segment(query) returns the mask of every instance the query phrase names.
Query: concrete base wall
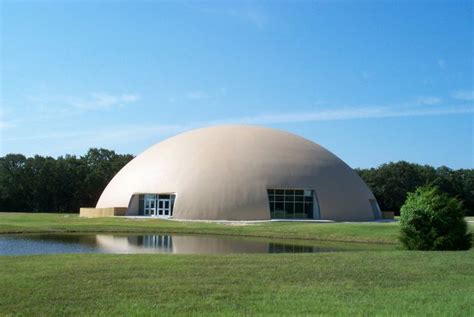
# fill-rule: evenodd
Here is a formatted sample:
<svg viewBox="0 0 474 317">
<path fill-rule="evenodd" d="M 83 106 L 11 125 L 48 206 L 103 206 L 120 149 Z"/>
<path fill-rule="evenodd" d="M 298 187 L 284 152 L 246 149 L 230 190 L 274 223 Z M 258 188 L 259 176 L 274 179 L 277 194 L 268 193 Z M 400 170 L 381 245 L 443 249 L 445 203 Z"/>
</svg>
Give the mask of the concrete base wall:
<svg viewBox="0 0 474 317">
<path fill-rule="evenodd" d="M 80 208 L 80 217 L 104 217 L 119 216 L 123 216 L 126 214 L 127 208 L 123 207 L 110 207 L 108 208 Z"/>
</svg>

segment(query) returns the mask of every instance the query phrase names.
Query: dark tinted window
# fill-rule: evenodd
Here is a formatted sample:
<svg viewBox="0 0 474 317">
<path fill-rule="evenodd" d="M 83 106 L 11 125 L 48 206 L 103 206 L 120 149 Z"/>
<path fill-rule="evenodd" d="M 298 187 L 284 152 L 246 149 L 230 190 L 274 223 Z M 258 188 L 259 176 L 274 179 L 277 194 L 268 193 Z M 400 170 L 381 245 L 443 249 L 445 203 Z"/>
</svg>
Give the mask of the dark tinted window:
<svg viewBox="0 0 474 317">
<path fill-rule="evenodd" d="M 271 218 L 274 219 L 313 219 L 313 210 L 314 206 L 313 201 L 314 195 L 314 191 L 301 189 L 296 190 L 292 189 L 267 189 Z"/>
</svg>

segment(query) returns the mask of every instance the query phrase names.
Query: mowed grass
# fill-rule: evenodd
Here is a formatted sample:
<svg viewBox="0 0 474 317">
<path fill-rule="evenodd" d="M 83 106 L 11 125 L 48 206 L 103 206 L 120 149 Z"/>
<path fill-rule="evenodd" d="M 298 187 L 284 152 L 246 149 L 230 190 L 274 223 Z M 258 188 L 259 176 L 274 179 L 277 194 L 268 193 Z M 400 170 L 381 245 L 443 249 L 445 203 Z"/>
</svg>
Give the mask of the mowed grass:
<svg viewBox="0 0 474 317">
<path fill-rule="evenodd" d="M 285 239 L 298 239 L 328 241 L 355 242 L 367 242 L 396 244 L 398 235 L 398 222 L 380 223 L 313 223 L 291 222 L 269 222 L 246 225 L 236 225 L 196 222 L 183 222 L 153 219 L 132 219 L 116 217 L 112 218 L 81 218 L 77 215 L 71 214 L 11 213 L 0 213 L 0 233 L 66 232 L 100 232 L 175 233 L 231 235 Z"/>
<path fill-rule="evenodd" d="M 210 223 L 183 222 L 148 219 L 140 220 L 121 218 L 97 218 L 87 219 L 69 214 L 40 214 L 0 213 L 0 233 L 68 232 L 162 233 L 210 234 L 285 239 L 336 241 L 383 243 L 389 251 L 364 251 L 303 254 L 176 255 L 141 254 L 125 255 L 95 254 L 72 254 L 25 256 L 0 256 L 0 316 L 19 315 L 35 316 L 82 315 L 125 316 L 200 316 L 299 315 L 398 315 L 474 316 L 474 249 L 462 252 L 425 252 L 397 250 L 399 223 L 310 223 L 274 222 L 239 226 Z"/>
<path fill-rule="evenodd" d="M 474 252 L 436 252 L 380 251 L 376 252 L 349 252 L 318 254 L 231 255 L 219 256 L 155 255 L 106 255 L 102 254 L 72 255 L 12 256 L 0 256 L 0 315 L 21 315 L 44 316 L 69 315 L 135 316 L 140 315 L 168 316 L 193 315 L 210 316 L 221 315 L 238 316 L 261 315 L 353 315 L 474 316 Z"/>
</svg>

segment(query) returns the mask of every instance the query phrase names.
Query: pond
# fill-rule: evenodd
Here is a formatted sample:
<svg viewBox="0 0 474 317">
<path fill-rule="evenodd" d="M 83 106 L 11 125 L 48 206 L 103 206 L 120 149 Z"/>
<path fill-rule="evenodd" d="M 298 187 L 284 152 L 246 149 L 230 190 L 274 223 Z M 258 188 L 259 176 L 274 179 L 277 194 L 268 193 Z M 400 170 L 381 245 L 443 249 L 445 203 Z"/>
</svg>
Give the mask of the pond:
<svg viewBox="0 0 474 317">
<path fill-rule="evenodd" d="M 329 252 L 363 250 L 386 249 L 387 246 L 370 244 L 352 243 L 332 243 L 324 242 L 259 239 L 229 236 L 186 235 L 169 234 L 19 234 L 15 235 L 0 235 L 0 255 L 54 254 L 59 253 L 101 253 L 124 254 L 147 253 L 180 254 L 221 254 L 244 253 L 306 253 Z"/>
</svg>

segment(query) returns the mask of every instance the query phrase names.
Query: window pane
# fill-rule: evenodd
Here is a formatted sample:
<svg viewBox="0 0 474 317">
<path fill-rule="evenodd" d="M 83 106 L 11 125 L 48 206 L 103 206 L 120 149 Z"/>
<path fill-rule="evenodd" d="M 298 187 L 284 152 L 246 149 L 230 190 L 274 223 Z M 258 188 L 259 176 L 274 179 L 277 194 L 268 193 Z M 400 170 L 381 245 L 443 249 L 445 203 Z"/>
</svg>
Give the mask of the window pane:
<svg viewBox="0 0 474 317">
<path fill-rule="evenodd" d="M 275 192 L 275 190 L 273 189 L 267 189 L 267 191 L 269 195 L 273 195 Z"/>
<path fill-rule="evenodd" d="M 295 203 L 295 218 L 305 219 L 306 218 L 306 214 L 304 212 L 304 205 L 301 203 Z"/>
<path fill-rule="evenodd" d="M 285 212 L 291 214 L 295 213 L 294 212 L 294 204 L 292 203 L 285 203 Z"/>
<path fill-rule="evenodd" d="M 284 204 L 280 202 L 276 202 L 275 205 L 275 211 L 279 211 L 283 212 L 284 210 Z"/>
<path fill-rule="evenodd" d="M 285 195 L 294 195 L 294 192 L 296 191 L 292 190 L 285 190 Z"/>
<path fill-rule="evenodd" d="M 298 202 L 303 202 L 304 200 L 304 196 L 295 196 L 295 201 Z"/>
<path fill-rule="evenodd" d="M 312 190 L 304 190 L 304 195 L 307 196 L 312 196 Z"/>
<path fill-rule="evenodd" d="M 295 195 L 304 195 L 304 190 L 295 190 Z"/>
<path fill-rule="evenodd" d="M 279 189 L 275 190 L 276 195 L 283 195 L 284 194 L 284 190 L 277 190 Z"/>
<path fill-rule="evenodd" d="M 284 201 L 285 196 L 275 196 L 275 200 L 278 201 Z"/>
<path fill-rule="evenodd" d="M 277 211 L 277 209 L 274 213 L 274 217 L 277 219 L 281 219 L 284 218 L 285 214 L 284 211 L 280 210 L 282 211 Z"/>
</svg>

